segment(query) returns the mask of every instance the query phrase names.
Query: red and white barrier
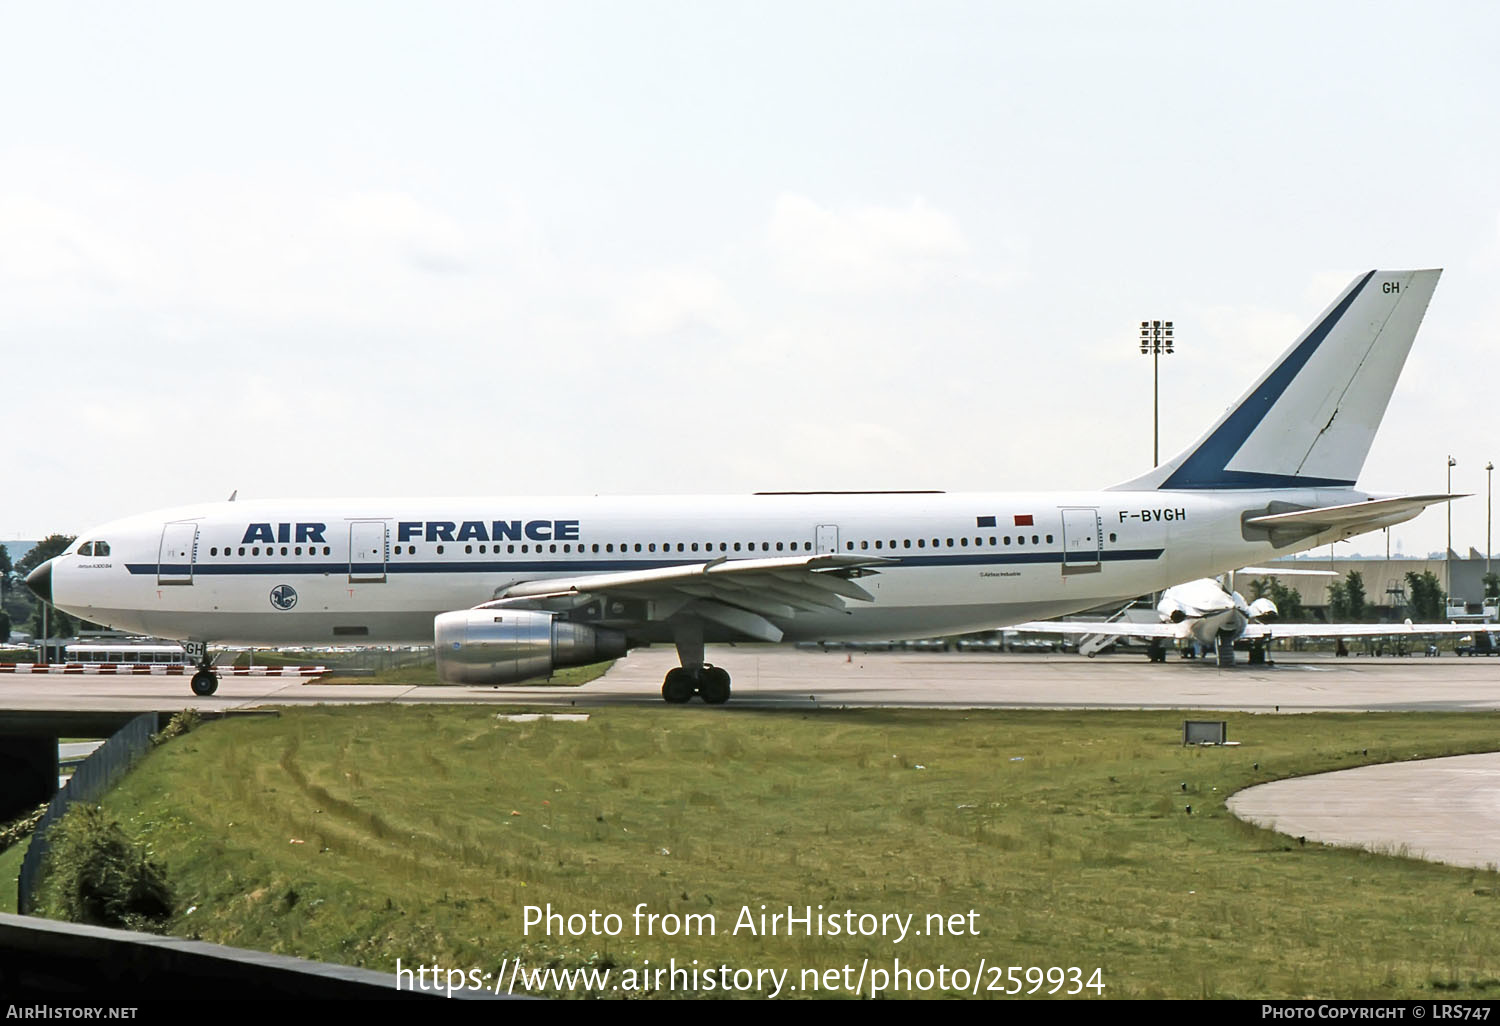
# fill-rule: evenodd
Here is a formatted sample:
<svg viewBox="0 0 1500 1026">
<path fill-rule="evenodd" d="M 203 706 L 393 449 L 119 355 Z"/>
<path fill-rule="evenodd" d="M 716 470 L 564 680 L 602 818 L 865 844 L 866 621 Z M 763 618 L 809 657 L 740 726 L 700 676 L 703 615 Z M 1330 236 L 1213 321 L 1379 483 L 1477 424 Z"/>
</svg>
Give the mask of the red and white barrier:
<svg viewBox="0 0 1500 1026">
<path fill-rule="evenodd" d="M 60 663 L 50 664 L 0 663 L 0 674 L 125 675 L 181 676 L 196 672 L 197 666 L 174 664 L 96 664 Z M 221 676 L 267 676 L 308 677 L 319 676 L 328 672 L 328 667 L 320 665 L 271 667 L 261 666 L 240 667 L 226 666 L 213 668 Z"/>
</svg>

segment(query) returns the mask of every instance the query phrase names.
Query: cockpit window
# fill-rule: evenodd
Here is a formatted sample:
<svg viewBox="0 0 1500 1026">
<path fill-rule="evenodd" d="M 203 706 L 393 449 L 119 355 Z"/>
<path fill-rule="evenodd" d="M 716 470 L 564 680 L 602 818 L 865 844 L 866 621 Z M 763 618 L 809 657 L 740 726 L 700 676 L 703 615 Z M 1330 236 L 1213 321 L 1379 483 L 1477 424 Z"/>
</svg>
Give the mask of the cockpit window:
<svg viewBox="0 0 1500 1026">
<path fill-rule="evenodd" d="M 104 541 L 95 541 L 91 540 L 83 543 L 77 550 L 77 554 L 81 556 L 86 556 L 101 557 L 110 555 L 110 547 L 108 543 Z"/>
<path fill-rule="evenodd" d="M 87 541 L 81 545 L 77 551 L 77 554 L 83 556 L 92 556 L 94 549 L 94 541 Z"/>
<path fill-rule="evenodd" d="M 94 544 L 94 555 L 97 557 L 110 556 L 110 547 L 108 542 L 104 541 L 96 541 Z"/>
</svg>

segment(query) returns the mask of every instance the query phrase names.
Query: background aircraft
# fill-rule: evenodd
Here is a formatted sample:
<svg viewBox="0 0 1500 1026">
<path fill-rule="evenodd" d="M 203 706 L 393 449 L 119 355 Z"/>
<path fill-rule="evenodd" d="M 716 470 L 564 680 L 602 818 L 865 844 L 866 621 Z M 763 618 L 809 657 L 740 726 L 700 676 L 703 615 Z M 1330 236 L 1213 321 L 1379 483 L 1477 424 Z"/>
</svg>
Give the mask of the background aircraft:
<svg viewBox="0 0 1500 1026">
<path fill-rule="evenodd" d="M 1040 634 L 1105 639 L 1134 638 L 1149 641 L 1147 656 L 1153 661 L 1165 661 L 1167 648 L 1189 644 L 1215 652 L 1220 666 L 1234 665 L 1234 643 L 1248 643 L 1251 664 L 1265 664 L 1269 643 L 1276 638 L 1423 637 L 1428 635 L 1473 633 L 1474 624 L 1414 624 L 1409 619 L 1400 624 L 1340 623 L 1275 624 L 1278 609 L 1269 597 L 1247 602 L 1240 593 L 1219 579 L 1203 578 L 1165 589 L 1156 607 L 1157 623 L 1140 623 L 1114 619 L 1091 621 L 1034 621 L 1016 625 L 1012 630 Z M 1328 576 L 1338 576 L 1331 571 L 1246 568 L 1247 572 Z M 1079 650 L 1091 658 L 1103 645 L 1088 647 L 1081 642 Z"/>
</svg>

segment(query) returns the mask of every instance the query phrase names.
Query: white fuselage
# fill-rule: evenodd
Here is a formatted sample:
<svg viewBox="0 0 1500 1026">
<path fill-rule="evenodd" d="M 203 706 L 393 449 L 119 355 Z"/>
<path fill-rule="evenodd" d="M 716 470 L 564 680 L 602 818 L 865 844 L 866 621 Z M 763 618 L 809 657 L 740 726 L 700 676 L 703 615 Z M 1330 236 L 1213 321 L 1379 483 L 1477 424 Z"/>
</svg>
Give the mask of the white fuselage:
<svg viewBox="0 0 1500 1026">
<path fill-rule="evenodd" d="M 95 623 L 161 637 L 223 645 L 431 644 L 436 615 L 477 605 L 522 581 L 825 551 L 889 559 L 857 582 L 874 600 L 848 603 L 848 611 L 802 613 L 777 621 L 787 640 L 908 638 L 975 631 L 1082 610 L 1321 544 L 1321 535 L 1278 548 L 1242 528 L 1243 515 L 1277 503 L 1311 507 L 1361 501 L 1362 492 L 1320 489 L 1012 493 L 839 493 L 712 496 L 376 499 L 216 502 L 147 514 L 94 527 L 53 563 L 51 585 L 55 605 Z M 670 628 L 647 617 L 629 630 L 632 643 L 671 639 Z"/>
</svg>

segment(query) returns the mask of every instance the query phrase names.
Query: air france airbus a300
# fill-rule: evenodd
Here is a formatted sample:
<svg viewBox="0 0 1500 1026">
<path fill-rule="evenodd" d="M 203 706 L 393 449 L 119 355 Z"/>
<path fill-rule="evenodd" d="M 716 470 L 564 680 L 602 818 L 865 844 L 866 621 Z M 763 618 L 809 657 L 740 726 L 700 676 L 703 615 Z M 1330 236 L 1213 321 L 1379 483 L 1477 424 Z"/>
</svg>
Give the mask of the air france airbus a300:
<svg viewBox="0 0 1500 1026">
<path fill-rule="evenodd" d="M 1360 274 L 1196 445 L 1143 476 L 1102 491 L 1070 493 L 770 493 L 725 497 L 360 499 L 205 503 L 114 521 L 84 532 L 76 545 L 33 572 L 27 582 L 44 599 L 91 622 L 186 642 L 200 664 L 191 686 L 201 696 L 216 690 L 212 646 L 434 643 L 440 677 L 449 682 L 489 686 L 547 675 L 556 668 L 624 655 L 633 645 L 672 642 L 681 658 L 661 687 L 667 702 L 727 701 L 729 673 L 704 661 L 705 642 L 912 638 L 983 630 L 1083 610 L 1401 522 L 1450 495 L 1373 496 L 1353 488 L 1440 274 L 1438 270 Z"/>
</svg>

